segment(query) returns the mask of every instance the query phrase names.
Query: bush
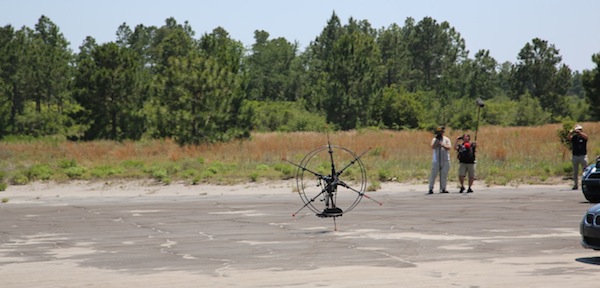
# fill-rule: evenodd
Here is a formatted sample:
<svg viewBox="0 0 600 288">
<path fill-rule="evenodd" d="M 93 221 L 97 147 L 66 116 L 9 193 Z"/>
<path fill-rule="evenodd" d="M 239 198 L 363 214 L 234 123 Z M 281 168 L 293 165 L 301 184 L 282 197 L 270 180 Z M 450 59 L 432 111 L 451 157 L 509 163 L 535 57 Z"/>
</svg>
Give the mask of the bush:
<svg viewBox="0 0 600 288">
<path fill-rule="evenodd" d="M 28 178 L 31 180 L 38 180 L 36 179 L 43 180 L 49 180 L 52 176 L 54 172 L 54 171 L 50 166 L 46 165 L 33 165 L 29 170 L 28 174 Z"/>
<path fill-rule="evenodd" d="M 285 180 L 289 179 L 293 177 L 293 172 L 294 170 L 292 166 L 290 165 L 277 163 L 274 167 L 275 170 L 281 172 L 282 176 L 282 179 Z"/>
<path fill-rule="evenodd" d="M 77 164 L 75 160 L 71 159 L 63 159 L 58 162 L 58 167 L 64 169 L 75 167 L 77 166 Z"/>
<path fill-rule="evenodd" d="M 24 185 L 29 183 L 29 178 L 24 174 L 19 172 L 14 175 L 13 176 L 10 182 L 14 185 Z"/>
<path fill-rule="evenodd" d="M 64 172 L 69 178 L 74 179 L 81 179 L 85 178 L 84 176 L 87 171 L 86 167 L 76 166 L 74 167 L 69 167 L 65 169 L 64 168 Z"/>
<path fill-rule="evenodd" d="M 277 131 L 282 132 L 305 131 L 322 131 L 326 126 L 326 120 L 324 116 L 307 111 L 300 103 L 292 102 L 285 102 L 281 101 L 273 102 L 250 101 L 245 104 L 254 110 L 252 123 L 254 131 Z"/>
<path fill-rule="evenodd" d="M 122 173 L 124 171 L 120 168 L 116 168 L 111 166 L 98 166 L 100 167 L 93 168 L 90 173 L 92 177 L 101 178 L 107 178 L 114 175 L 118 175 Z"/>
</svg>

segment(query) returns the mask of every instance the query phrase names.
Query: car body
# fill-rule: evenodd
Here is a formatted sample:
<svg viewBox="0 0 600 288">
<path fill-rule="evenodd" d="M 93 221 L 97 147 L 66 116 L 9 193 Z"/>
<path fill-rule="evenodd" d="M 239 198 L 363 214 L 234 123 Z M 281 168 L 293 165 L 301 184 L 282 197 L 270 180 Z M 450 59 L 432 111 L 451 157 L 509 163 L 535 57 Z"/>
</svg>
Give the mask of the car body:
<svg viewBox="0 0 600 288">
<path fill-rule="evenodd" d="M 581 244 L 584 248 L 598 250 L 600 250 L 600 204 L 596 204 L 589 208 L 585 214 L 580 224 Z"/>
<path fill-rule="evenodd" d="M 582 175 L 581 186 L 584 197 L 591 203 L 600 203 L 600 157 L 598 157 L 595 163 L 593 163 L 584 168 Z"/>
</svg>

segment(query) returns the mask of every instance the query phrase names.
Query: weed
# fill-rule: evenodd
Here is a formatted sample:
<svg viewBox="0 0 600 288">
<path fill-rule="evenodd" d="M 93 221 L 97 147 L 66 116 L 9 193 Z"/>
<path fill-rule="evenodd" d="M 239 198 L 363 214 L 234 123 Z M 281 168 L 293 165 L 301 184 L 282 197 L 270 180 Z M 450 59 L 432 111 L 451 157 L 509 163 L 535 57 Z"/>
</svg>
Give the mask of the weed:
<svg viewBox="0 0 600 288">
<path fill-rule="evenodd" d="M 52 177 L 53 173 L 54 173 L 52 168 L 50 168 L 50 166 L 46 164 L 36 164 L 38 165 L 33 165 L 29 170 L 28 174 L 28 178 L 31 180 L 48 180 Z"/>
<path fill-rule="evenodd" d="M 255 173 L 251 173 L 249 176 L 251 182 L 257 182 L 258 177 L 259 177 L 258 173 L 254 172 Z"/>
<path fill-rule="evenodd" d="M 381 183 L 378 181 L 371 181 L 370 185 L 368 186 L 366 190 L 369 191 L 376 191 L 380 189 L 381 189 Z"/>
<path fill-rule="evenodd" d="M 194 184 L 205 182 L 214 183 L 232 183 L 262 179 L 289 179 L 295 176 L 297 168 L 282 160 L 287 159 L 297 164 L 310 152 L 327 144 L 328 138 L 326 134 L 318 132 L 292 132 L 288 133 L 254 133 L 250 139 L 220 143 L 180 146 L 171 139 L 115 142 L 111 141 L 71 142 L 54 136 L 40 139 L 24 137 L 6 137 L 0 144 L 2 155 L 0 163 L 6 184 L 22 185 L 37 180 L 67 181 L 72 179 L 109 178 L 153 178 L 164 183 L 180 180 L 189 181 Z M 563 128 L 561 124 L 550 124 L 537 127 L 509 127 L 481 126 L 478 132 L 477 166 L 476 171 L 477 179 L 491 185 L 505 185 L 509 183 L 545 183 L 554 178 L 568 177 L 572 172 L 570 152 L 559 139 L 557 131 Z M 368 181 L 391 181 L 421 183 L 427 182 L 431 163 L 431 132 L 414 130 L 396 131 L 372 129 L 363 129 L 359 131 L 330 132 L 329 139 L 332 144 L 346 148 L 360 155 L 368 150 L 361 158 L 367 172 Z M 593 135 L 600 135 L 600 122 L 583 123 L 590 137 L 588 144 L 589 159 L 594 159 L 600 150 L 600 141 Z M 330 173 L 329 159 L 313 159 L 317 173 Z M 343 179 L 356 179 L 360 171 L 353 166 L 344 171 Z M 447 129 L 446 134 L 451 140 L 464 133 L 474 134 L 473 131 L 459 131 Z M 457 162 L 453 152 L 453 160 L 449 176 L 450 181 L 456 180 Z"/>
<path fill-rule="evenodd" d="M 118 167 L 114 167 L 106 165 L 96 167 L 91 170 L 90 173 L 92 177 L 97 178 L 103 179 L 111 177 L 117 175 L 121 175 L 123 172 L 123 168 Z"/>
<path fill-rule="evenodd" d="M 58 161 L 58 167 L 63 169 L 74 168 L 72 167 L 77 167 L 77 162 L 73 159 L 62 159 Z"/>
<path fill-rule="evenodd" d="M 14 174 L 11 180 L 10 183 L 14 185 L 25 185 L 29 183 L 29 179 L 25 174 L 21 173 Z"/>
<path fill-rule="evenodd" d="M 72 166 L 74 167 L 69 167 L 65 169 L 64 168 L 64 173 L 71 179 L 85 179 L 87 178 L 85 174 L 86 174 L 87 170 L 85 167 L 77 166 Z"/>
</svg>

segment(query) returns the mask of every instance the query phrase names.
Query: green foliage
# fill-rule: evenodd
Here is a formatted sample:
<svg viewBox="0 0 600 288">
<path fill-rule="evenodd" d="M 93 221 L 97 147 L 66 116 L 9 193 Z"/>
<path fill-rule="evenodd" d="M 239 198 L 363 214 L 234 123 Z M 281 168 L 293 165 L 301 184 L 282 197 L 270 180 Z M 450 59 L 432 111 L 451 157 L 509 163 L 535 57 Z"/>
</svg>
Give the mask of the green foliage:
<svg viewBox="0 0 600 288">
<path fill-rule="evenodd" d="M 140 55 L 131 49 L 112 43 L 97 45 L 90 42 L 87 53 L 82 52 L 79 58 L 79 67 L 75 82 L 77 89 L 74 98 L 85 107 L 85 113 L 78 114 L 80 123 L 90 123 L 89 127 L 81 138 L 88 139 L 110 139 L 114 140 L 133 139 L 139 139 L 143 133 L 142 117 L 138 112 L 142 106 L 140 79 L 142 65 L 139 59 Z"/>
<path fill-rule="evenodd" d="M 143 161 L 139 160 L 127 160 L 120 163 L 120 166 L 124 168 L 125 169 L 140 169 L 144 168 L 145 165 Z"/>
<path fill-rule="evenodd" d="M 584 71 L 582 77 L 582 81 L 585 92 L 585 99 L 589 105 L 590 111 L 592 118 L 591 120 L 600 120 L 600 53 L 592 55 L 592 59 L 597 66 L 592 70 L 588 70 Z"/>
<path fill-rule="evenodd" d="M 378 180 L 383 181 L 387 181 L 391 180 L 391 174 L 389 170 L 385 169 L 379 169 L 378 172 Z"/>
<path fill-rule="evenodd" d="M 0 172 L 0 191 L 5 191 L 8 185 L 6 182 L 6 176 L 5 172 L 1 171 Z"/>
<path fill-rule="evenodd" d="M 564 119 L 562 125 L 563 123 L 562 128 L 557 131 L 557 135 L 562 146 L 563 146 L 569 150 L 573 149 L 572 148 L 572 143 L 569 139 L 568 136 L 569 132 L 574 128 L 575 122 L 569 119 Z"/>
<path fill-rule="evenodd" d="M 62 171 L 71 179 L 87 179 L 86 174 L 88 171 L 88 169 L 84 167 L 80 166 L 70 166 L 72 167 L 67 167 Z"/>
<path fill-rule="evenodd" d="M 516 65 L 514 70 L 513 87 L 513 96 L 518 97 L 522 95 L 528 94 L 538 101 L 541 109 L 547 112 L 549 119 L 543 121 L 555 120 L 559 117 L 567 116 L 565 96 L 569 89 L 570 81 L 572 76 L 571 71 L 566 65 L 560 63 L 562 59 L 557 49 L 547 41 L 538 38 L 534 38 L 531 43 L 527 43 L 521 50 L 518 57 L 519 61 Z"/>
<path fill-rule="evenodd" d="M 60 159 L 57 164 L 59 168 L 66 169 L 70 168 L 77 167 L 77 163 L 76 160 L 72 159 Z"/>
<path fill-rule="evenodd" d="M 520 100 L 518 101 L 515 116 L 515 120 L 513 125 L 518 126 L 541 125 L 547 122 L 550 118 L 550 113 L 545 111 L 541 106 L 538 99 L 534 98 L 530 94 L 526 94 L 521 96 Z"/>
<path fill-rule="evenodd" d="M 13 175 L 11 180 L 10 181 L 11 184 L 16 185 L 24 185 L 29 183 L 30 181 L 28 177 L 24 173 L 18 172 L 17 173 Z"/>
<path fill-rule="evenodd" d="M 283 38 L 269 40 L 269 33 L 265 31 L 255 31 L 254 35 L 255 41 L 251 49 L 251 54 L 247 56 L 245 60 L 249 71 L 253 71 L 248 76 L 247 94 L 249 99 L 261 101 L 296 101 L 292 73 L 294 60 L 297 55 L 298 44 L 291 44 Z"/>
<path fill-rule="evenodd" d="M 480 118 L 481 124 L 485 124 L 499 126 L 514 126 L 516 118 L 515 119 L 516 110 L 517 112 L 518 103 L 509 99 L 506 97 L 498 97 L 485 102 L 485 107 L 481 111 Z"/>
<path fill-rule="evenodd" d="M 290 165 L 286 164 L 281 164 L 279 163 L 274 165 L 274 169 L 277 171 L 281 172 L 281 178 L 282 180 L 286 180 L 291 178 L 293 177 L 294 169 L 295 168 Z"/>
<path fill-rule="evenodd" d="M 573 166 L 571 162 L 563 162 L 561 166 L 561 170 L 564 175 L 572 175 L 573 171 Z"/>
<path fill-rule="evenodd" d="M 424 113 L 424 107 L 420 101 L 421 95 L 414 93 L 409 93 L 394 85 L 384 89 L 380 97 L 373 97 L 370 107 L 372 107 L 371 116 L 372 124 L 379 127 L 398 130 L 405 129 L 418 128 Z"/>
<path fill-rule="evenodd" d="M 168 170 L 166 167 L 164 167 L 157 165 L 153 165 L 155 166 L 149 167 L 149 168 L 146 172 L 150 174 L 151 177 L 158 181 L 166 184 L 170 183 L 170 180 Z"/>
<path fill-rule="evenodd" d="M 55 146 L 60 145 L 66 142 L 66 138 L 64 136 L 54 135 L 36 137 L 28 135 L 6 135 L 2 140 L 3 142 L 10 143 L 40 143 L 44 145 Z"/>
<path fill-rule="evenodd" d="M 40 164 L 36 165 L 33 165 L 29 170 L 28 177 L 31 181 L 40 180 L 49 180 L 52 176 L 54 172 L 54 171 L 49 165 L 45 164 Z"/>
<path fill-rule="evenodd" d="M 91 176 L 97 178 L 104 179 L 109 178 L 116 175 L 120 175 L 123 173 L 123 169 L 119 167 L 113 167 L 108 165 L 104 165 L 102 166 L 94 167 L 90 172 Z"/>
<path fill-rule="evenodd" d="M 292 102 L 281 102 L 283 101 L 273 102 L 248 101 L 245 105 L 248 105 L 243 109 L 253 109 L 252 129 L 256 131 L 276 131 L 281 132 L 304 131 L 322 131 L 326 125 L 325 117 L 318 114 L 309 112 L 298 103 Z"/>
<path fill-rule="evenodd" d="M 118 27 L 116 41 L 99 44 L 91 37 L 86 38 L 77 54 L 72 52 L 60 30 L 48 17 L 42 16 L 34 27 L 16 30 L 9 25 L 0 28 L 0 134 L 5 139 L 11 135 L 38 137 L 53 135 L 72 140 L 90 140 L 103 139 L 126 140 L 173 138 L 181 145 L 218 142 L 249 137 L 251 131 L 323 131 L 326 122 L 335 129 L 349 130 L 372 126 L 387 129 L 413 129 L 445 124 L 456 129 L 471 129 L 478 123 L 472 102 L 479 97 L 489 103 L 480 115 L 481 125 L 523 126 L 559 122 L 568 117 L 576 121 L 594 121 L 600 118 L 600 69 L 573 73 L 564 63 L 557 47 L 545 40 L 535 37 L 519 51 L 516 63 L 498 63 L 487 50 L 479 50 L 469 59 L 465 40 L 451 24 L 428 17 L 418 20 L 408 17 L 402 25 L 393 24 L 386 28 L 374 29 L 368 21 L 351 18 L 344 24 L 334 12 L 319 35 L 301 52 L 298 45 L 283 38 L 270 39 L 267 31 L 257 30 L 254 35 L 255 42 L 248 50 L 220 26 L 196 39 L 191 25 L 168 18 L 160 27 L 139 25 L 132 29 L 125 24 Z M 600 53 L 591 57 L 600 68 Z"/>
<path fill-rule="evenodd" d="M 249 178 L 251 182 L 257 182 L 259 175 L 258 173 L 254 172 L 250 174 L 249 177 Z"/>
<path fill-rule="evenodd" d="M 366 191 L 376 191 L 381 189 L 381 182 L 377 181 L 371 181 L 369 186 L 366 189 Z"/>
</svg>

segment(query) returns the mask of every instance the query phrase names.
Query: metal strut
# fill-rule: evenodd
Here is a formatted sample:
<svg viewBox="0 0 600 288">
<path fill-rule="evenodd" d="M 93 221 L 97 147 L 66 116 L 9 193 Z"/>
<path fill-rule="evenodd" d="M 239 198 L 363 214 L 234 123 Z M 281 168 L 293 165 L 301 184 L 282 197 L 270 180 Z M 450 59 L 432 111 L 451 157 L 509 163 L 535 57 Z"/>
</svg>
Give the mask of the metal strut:
<svg viewBox="0 0 600 288">
<path fill-rule="evenodd" d="M 328 133 L 327 135 L 327 145 L 317 148 L 310 152 L 303 158 L 299 164 L 283 159 L 285 161 L 297 167 L 296 180 L 297 184 L 297 188 L 304 205 L 291 216 L 295 217 L 301 210 L 308 207 L 317 216 L 321 218 L 333 218 L 335 230 L 337 231 L 337 227 L 336 218 L 342 216 L 350 211 L 357 206 L 363 197 L 382 205 L 382 203 L 373 199 L 365 194 L 367 181 L 366 174 L 366 170 L 361 159 L 370 149 L 368 149 L 359 155 L 343 147 L 332 145 Z M 347 174 L 352 177 L 354 183 L 350 184 L 340 179 Z M 323 206 L 317 207 L 316 202 L 323 202 Z M 316 180 L 316 185 L 309 183 Z M 337 167 L 344 167 L 338 171 Z M 319 197 L 321 201 L 316 201 Z"/>
</svg>

